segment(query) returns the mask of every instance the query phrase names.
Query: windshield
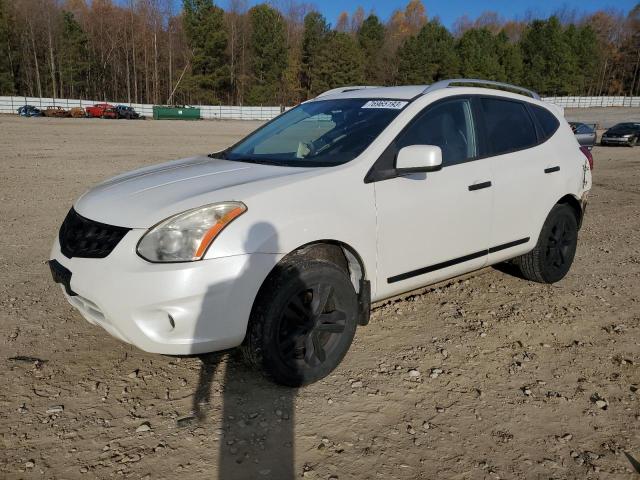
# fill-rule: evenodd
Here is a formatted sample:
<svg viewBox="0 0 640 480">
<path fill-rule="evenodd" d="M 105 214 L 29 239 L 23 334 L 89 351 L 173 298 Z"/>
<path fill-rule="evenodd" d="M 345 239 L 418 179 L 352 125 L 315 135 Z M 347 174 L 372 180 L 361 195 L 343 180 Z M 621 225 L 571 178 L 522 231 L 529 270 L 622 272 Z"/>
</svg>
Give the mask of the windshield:
<svg viewBox="0 0 640 480">
<path fill-rule="evenodd" d="M 611 130 L 626 130 L 630 129 L 634 130 L 640 128 L 640 123 L 634 123 L 629 122 L 625 123 L 620 123 L 612 127 Z"/>
<path fill-rule="evenodd" d="M 223 158 L 231 160 L 280 165 L 306 167 L 332 166 L 349 162 L 361 153 L 399 113 L 409 103 L 405 100 L 340 99 L 338 100 L 320 100 L 302 104 L 277 118 L 222 154 Z"/>
</svg>

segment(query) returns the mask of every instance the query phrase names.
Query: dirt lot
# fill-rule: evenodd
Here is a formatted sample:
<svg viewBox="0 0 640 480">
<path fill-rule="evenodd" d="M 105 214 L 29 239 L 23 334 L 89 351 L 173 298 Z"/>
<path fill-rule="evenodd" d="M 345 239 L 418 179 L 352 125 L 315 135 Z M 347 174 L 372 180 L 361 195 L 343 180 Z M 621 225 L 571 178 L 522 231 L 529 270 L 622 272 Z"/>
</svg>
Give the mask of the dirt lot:
<svg viewBox="0 0 640 480">
<path fill-rule="evenodd" d="M 375 309 L 370 325 L 359 329 L 352 349 L 339 369 L 324 381 L 297 391 L 273 386 L 243 366 L 233 355 L 175 358 L 147 354 L 113 339 L 97 327 L 90 326 L 68 305 L 50 276 L 46 263 L 53 236 L 74 199 L 91 185 L 118 172 L 164 160 L 215 150 L 254 128 L 257 124 L 232 122 L 174 122 L 0 118 L 0 417 L 0 478 L 26 478 L 269 479 L 309 478 L 326 479 L 398 478 L 451 479 L 514 478 L 549 479 L 638 479 L 632 463 L 640 458 L 640 236 L 640 148 L 595 148 L 595 184 L 571 275 L 552 287 L 517 279 L 508 269 L 487 269 L 477 275 Z"/>
</svg>

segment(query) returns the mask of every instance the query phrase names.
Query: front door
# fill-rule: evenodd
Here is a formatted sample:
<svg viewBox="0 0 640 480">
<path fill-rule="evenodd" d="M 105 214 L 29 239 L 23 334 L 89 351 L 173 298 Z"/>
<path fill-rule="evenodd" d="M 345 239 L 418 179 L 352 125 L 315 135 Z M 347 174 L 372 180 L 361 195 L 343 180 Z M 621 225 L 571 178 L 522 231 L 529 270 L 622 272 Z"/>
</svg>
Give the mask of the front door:
<svg viewBox="0 0 640 480">
<path fill-rule="evenodd" d="M 397 150 L 408 145 L 435 145 L 441 147 L 444 167 L 438 172 L 418 173 L 376 182 L 375 193 L 378 222 L 378 262 L 376 299 L 380 299 L 482 267 L 486 263 L 492 212 L 492 177 L 488 161 L 474 159 L 479 156 L 475 122 L 470 98 L 456 98 L 436 102 L 420 113 L 398 137 L 390 148 Z"/>
</svg>

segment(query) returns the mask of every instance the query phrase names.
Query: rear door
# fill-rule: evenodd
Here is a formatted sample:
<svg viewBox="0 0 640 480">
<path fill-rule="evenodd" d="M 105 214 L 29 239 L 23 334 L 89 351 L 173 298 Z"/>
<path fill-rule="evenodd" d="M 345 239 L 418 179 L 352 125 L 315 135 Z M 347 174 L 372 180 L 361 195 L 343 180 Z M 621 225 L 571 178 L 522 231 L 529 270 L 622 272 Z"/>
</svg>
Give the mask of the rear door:
<svg viewBox="0 0 640 480">
<path fill-rule="evenodd" d="M 585 124 L 581 124 L 577 126 L 575 131 L 575 135 L 578 141 L 581 146 L 593 147 L 595 143 L 595 130 L 591 128 Z"/>
<path fill-rule="evenodd" d="M 544 149 L 539 146 L 539 126 L 533 116 L 533 111 L 523 102 L 502 97 L 481 97 L 478 103 L 483 129 L 483 140 L 488 153 L 494 180 L 494 212 L 489 245 L 489 263 L 493 263 L 516 256 L 529 250 L 535 245 L 541 224 L 548 213 L 548 197 L 552 196 L 555 189 L 549 188 L 554 176 L 560 175 L 560 168 L 549 155 L 548 149 Z"/>
</svg>

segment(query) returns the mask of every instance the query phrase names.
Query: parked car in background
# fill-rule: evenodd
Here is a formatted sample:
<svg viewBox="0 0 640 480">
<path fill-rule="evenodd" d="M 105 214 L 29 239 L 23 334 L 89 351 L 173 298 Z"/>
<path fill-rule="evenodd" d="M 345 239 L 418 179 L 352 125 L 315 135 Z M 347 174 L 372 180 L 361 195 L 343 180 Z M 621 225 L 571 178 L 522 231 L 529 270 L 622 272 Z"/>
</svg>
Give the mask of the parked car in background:
<svg viewBox="0 0 640 480">
<path fill-rule="evenodd" d="M 74 107 L 69 110 L 69 112 L 71 117 L 74 118 L 84 118 L 88 115 L 86 115 L 86 111 L 81 107 Z"/>
<path fill-rule="evenodd" d="M 116 109 L 113 105 L 106 103 L 99 103 L 92 106 L 85 108 L 88 117 L 93 118 L 109 118 L 114 119 L 118 118 L 118 114 Z"/>
<path fill-rule="evenodd" d="M 44 116 L 49 117 L 67 118 L 71 116 L 70 115 L 69 111 L 68 111 L 63 108 L 59 106 L 47 106 L 45 110 L 44 111 Z"/>
<path fill-rule="evenodd" d="M 24 105 L 17 109 L 17 112 L 19 116 L 29 117 L 40 116 L 44 116 L 43 111 L 31 105 Z"/>
<path fill-rule="evenodd" d="M 638 144 L 640 137 L 640 122 L 625 122 L 615 125 L 606 131 L 605 131 L 601 139 L 601 145 L 624 145 L 632 147 Z"/>
<path fill-rule="evenodd" d="M 587 124 L 579 122 L 570 122 L 570 125 L 575 136 L 580 145 L 586 147 L 591 150 L 596 143 L 596 137 L 597 137 L 595 124 Z"/>
<path fill-rule="evenodd" d="M 513 258 L 526 280 L 555 284 L 570 271 L 591 183 L 592 155 L 586 148 L 578 146 L 561 110 L 526 88 L 473 79 L 457 79 L 426 86 L 381 87 L 346 87 L 333 89 L 286 112 L 224 151 L 143 168 L 108 180 L 86 192 L 73 204 L 54 241 L 49 263 L 54 280 L 62 285 L 67 299 L 90 323 L 101 326 L 110 334 L 147 351 L 175 355 L 205 353 L 241 345 L 247 359 L 280 384 L 297 386 L 317 381 L 331 372 L 347 353 L 357 326 L 368 324 L 371 303 Z"/>
<path fill-rule="evenodd" d="M 118 114 L 118 118 L 125 119 L 138 119 L 142 117 L 137 113 L 133 107 L 124 105 L 117 105 L 115 108 Z"/>
</svg>

